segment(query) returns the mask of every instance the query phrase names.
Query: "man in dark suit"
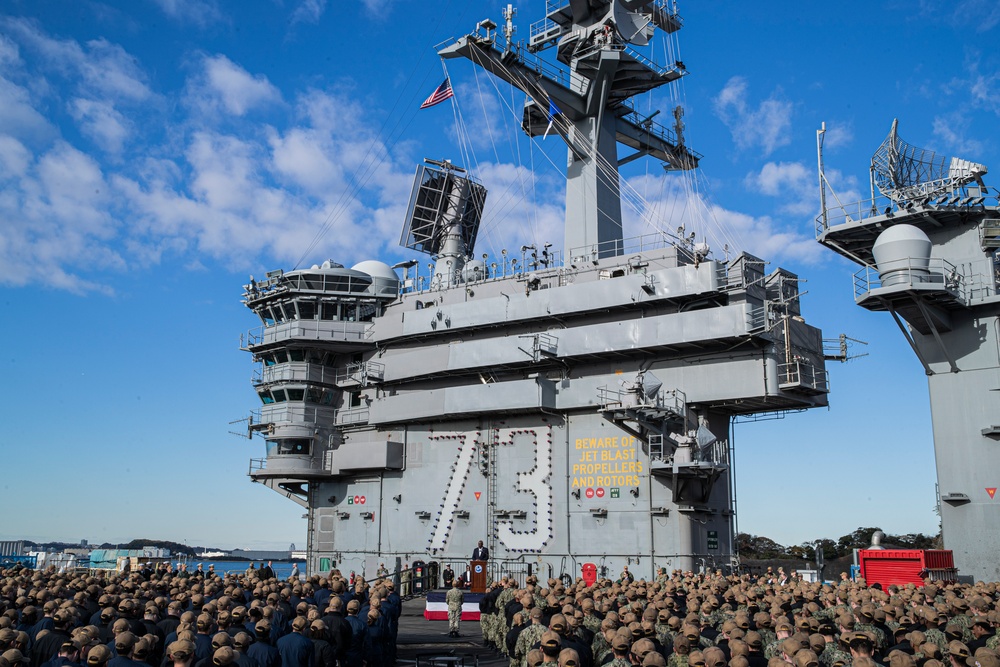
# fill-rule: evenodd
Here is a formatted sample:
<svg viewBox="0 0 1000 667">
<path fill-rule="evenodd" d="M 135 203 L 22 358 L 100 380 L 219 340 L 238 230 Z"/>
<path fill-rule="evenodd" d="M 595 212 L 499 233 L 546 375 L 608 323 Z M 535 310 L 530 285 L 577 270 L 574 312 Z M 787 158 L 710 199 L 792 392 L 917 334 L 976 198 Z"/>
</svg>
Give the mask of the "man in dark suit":
<svg viewBox="0 0 1000 667">
<path fill-rule="evenodd" d="M 487 561 L 489 558 L 489 552 L 487 548 L 483 546 L 483 542 L 484 541 L 480 540 L 477 547 L 473 551 L 472 560 Z"/>
</svg>

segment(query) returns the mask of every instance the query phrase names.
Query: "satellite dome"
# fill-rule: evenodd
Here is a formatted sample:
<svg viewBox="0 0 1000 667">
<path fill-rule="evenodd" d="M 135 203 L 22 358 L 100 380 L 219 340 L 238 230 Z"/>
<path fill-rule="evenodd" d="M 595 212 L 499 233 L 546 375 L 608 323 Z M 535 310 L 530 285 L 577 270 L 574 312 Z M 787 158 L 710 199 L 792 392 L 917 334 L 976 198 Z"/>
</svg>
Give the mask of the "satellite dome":
<svg viewBox="0 0 1000 667">
<path fill-rule="evenodd" d="M 872 248 L 872 253 L 876 263 L 883 286 L 923 280 L 927 275 L 932 244 L 927 235 L 920 228 L 907 224 L 899 224 L 888 228 L 880 233 Z"/>
<path fill-rule="evenodd" d="M 366 273 L 374 278 L 380 278 L 399 281 L 398 276 L 389 265 L 377 260 L 365 260 L 353 266 L 352 270 Z"/>
<path fill-rule="evenodd" d="M 374 260 L 367 260 L 354 265 L 351 270 L 364 273 L 372 277 L 373 281 L 373 285 L 377 294 L 394 294 L 398 293 L 400 283 L 400 279 L 393 269 L 388 265 L 380 261 Z"/>
</svg>

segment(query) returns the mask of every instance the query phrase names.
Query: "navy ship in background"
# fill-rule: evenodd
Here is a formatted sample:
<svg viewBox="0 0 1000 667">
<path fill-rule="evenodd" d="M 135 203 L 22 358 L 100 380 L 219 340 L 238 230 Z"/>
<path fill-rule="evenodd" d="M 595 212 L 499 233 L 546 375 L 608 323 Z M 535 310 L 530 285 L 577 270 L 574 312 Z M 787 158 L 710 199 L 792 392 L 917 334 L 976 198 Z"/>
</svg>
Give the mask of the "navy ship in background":
<svg viewBox="0 0 1000 667">
<path fill-rule="evenodd" d="M 681 122 L 669 129 L 634 111 L 630 99 L 686 75 L 683 62 L 660 66 L 641 53 L 655 33 L 673 34 L 683 24 L 672 4 L 659 0 L 550 1 L 546 18 L 532 26 L 527 46 L 511 43 L 513 10 L 508 6 L 503 28 L 488 20 L 438 51 L 442 58 L 464 58 L 527 94 L 521 126 L 529 136 L 558 135 L 567 145 L 564 251 L 527 245 L 495 258 L 476 254 L 475 243 L 488 192 L 470 173 L 446 160 L 427 160 L 417 169 L 400 245 L 429 256 L 426 272 L 416 260 L 395 265 L 367 260 L 348 268 L 331 261 L 296 271 L 274 271 L 246 286 L 243 300 L 261 321 L 242 341 L 255 363 L 253 383 L 262 404 L 251 420 L 251 432 L 266 440 L 266 457 L 252 461 L 249 476 L 307 509 L 309 572 L 336 568 L 373 574 L 378 563 L 465 562 L 479 539 L 487 543 L 492 576 L 531 571 L 545 577 L 579 576 L 583 563 L 595 563 L 600 575 L 617 574 L 625 564 L 638 576 L 651 577 L 656 569 L 729 568 L 736 564 L 732 429 L 736 417 L 827 406 L 828 386 L 823 335 L 802 318 L 797 275 L 779 268 L 766 273 L 764 260 L 743 252 L 720 259 L 682 232 L 623 239 L 620 165 L 642 158 L 654 159 L 670 172 L 696 169 L 701 156 L 684 144 Z M 554 48 L 558 66 L 537 60 L 533 54 Z"/>
</svg>

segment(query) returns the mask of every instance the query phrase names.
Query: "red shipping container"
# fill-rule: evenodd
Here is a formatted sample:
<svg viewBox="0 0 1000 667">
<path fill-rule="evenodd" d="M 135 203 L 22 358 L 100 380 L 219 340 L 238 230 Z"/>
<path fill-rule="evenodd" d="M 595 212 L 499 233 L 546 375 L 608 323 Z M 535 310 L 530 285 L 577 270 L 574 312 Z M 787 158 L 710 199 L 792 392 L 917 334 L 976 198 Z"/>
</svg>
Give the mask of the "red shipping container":
<svg viewBox="0 0 1000 667">
<path fill-rule="evenodd" d="M 877 582 L 884 588 L 891 585 L 904 585 L 910 583 L 920 586 L 924 585 L 924 579 L 929 578 L 934 581 L 957 581 L 957 571 L 954 567 L 952 550 L 897 550 L 889 549 L 877 550 L 865 549 L 858 551 L 860 573 L 869 586 Z"/>
</svg>

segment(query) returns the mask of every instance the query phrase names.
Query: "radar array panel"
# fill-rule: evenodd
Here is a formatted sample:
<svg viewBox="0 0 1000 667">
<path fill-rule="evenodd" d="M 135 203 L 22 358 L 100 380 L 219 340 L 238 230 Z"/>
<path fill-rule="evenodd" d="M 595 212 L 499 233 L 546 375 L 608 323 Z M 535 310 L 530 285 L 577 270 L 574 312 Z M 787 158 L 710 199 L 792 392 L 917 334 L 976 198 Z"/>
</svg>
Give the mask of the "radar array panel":
<svg viewBox="0 0 1000 667">
<path fill-rule="evenodd" d="M 469 252 L 473 249 L 481 220 L 487 191 L 484 186 L 464 174 L 465 170 L 446 161 L 425 160 L 417 169 L 406 216 L 406 221 L 400 242 L 402 246 L 432 255 L 440 253 L 449 234 L 459 233 L 464 251 Z"/>
</svg>

